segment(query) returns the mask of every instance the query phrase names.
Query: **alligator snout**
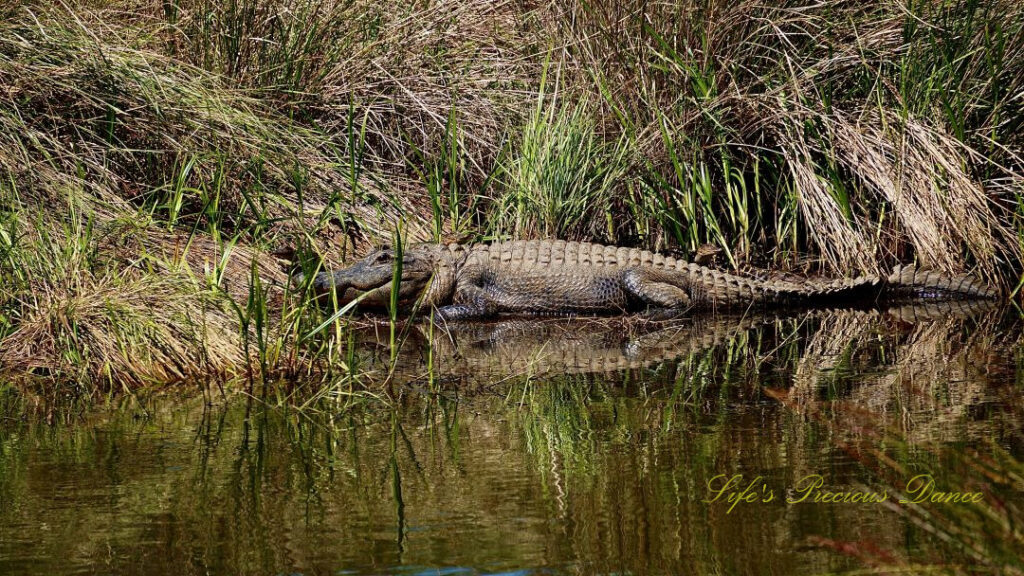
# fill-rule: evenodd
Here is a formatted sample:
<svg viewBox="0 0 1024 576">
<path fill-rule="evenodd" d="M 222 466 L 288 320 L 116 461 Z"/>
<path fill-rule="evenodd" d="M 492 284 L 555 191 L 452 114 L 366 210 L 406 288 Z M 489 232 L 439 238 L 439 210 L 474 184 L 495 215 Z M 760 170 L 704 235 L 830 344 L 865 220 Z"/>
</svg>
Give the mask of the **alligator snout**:
<svg viewBox="0 0 1024 576">
<path fill-rule="evenodd" d="M 314 290 L 318 292 L 327 292 L 334 290 L 340 293 L 352 290 L 364 292 L 381 287 L 391 282 L 393 276 L 380 274 L 367 274 L 357 269 L 358 266 L 333 272 L 322 272 L 317 275 L 313 283 Z"/>
</svg>

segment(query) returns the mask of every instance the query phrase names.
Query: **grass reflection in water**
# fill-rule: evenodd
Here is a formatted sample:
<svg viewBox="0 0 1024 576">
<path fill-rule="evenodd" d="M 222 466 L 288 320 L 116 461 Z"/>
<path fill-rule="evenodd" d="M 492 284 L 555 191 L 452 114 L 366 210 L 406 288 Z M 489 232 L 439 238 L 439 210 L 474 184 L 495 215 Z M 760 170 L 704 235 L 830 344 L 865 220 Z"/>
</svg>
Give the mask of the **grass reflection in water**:
<svg viewBox="0 0 1024 576">
<path fill-rule="evenodd" d="M 6 574 L 79 572 L 212 573 L 427 573 L 504 571 L 783 574 L 852 571 L 1022 572 L 1021 506 L 1024 483 L 1019 322 L 997 311 L 909 309 L 883 311 L 824 311 L 790 317 L 698 318 L 667 324 L 620 321 L 567 320 L 474 324 L 427 332 L 412 326 L 395 366 L 384 339 L 361 333 L 356 352 L 366 379 L 392 371 L 395 394 L 389 400 L 321 389 L 306 402 L 273 404 L 243 395 L 209 406 L 203 399 L 161 395 L 117 401 L 102 411 L 35 401 L 28 392 L 5 392 L 0 430 L 0 571 Z M 814 473 L 830 491 L 887 491 L 885 504 L 789 502 L 799 481 Z M 931 473 L 939 489 L 984 493 L 981 504 L 899 504 L 909 478 Z M 756 500 L 714 503 L 707 483 L 720 474 L 756 483 Z"/>
</svg>

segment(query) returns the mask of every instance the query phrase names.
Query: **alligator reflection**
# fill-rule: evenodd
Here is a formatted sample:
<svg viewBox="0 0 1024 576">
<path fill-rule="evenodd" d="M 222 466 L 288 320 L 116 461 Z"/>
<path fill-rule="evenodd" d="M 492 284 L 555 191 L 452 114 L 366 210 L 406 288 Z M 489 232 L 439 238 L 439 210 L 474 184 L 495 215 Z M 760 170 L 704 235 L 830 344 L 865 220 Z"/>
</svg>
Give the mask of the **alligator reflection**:
<svg viewBox="0 0 1024 576">
<path fill-rule="evenodd" d="M 812 363 L 829 362 L 828 357 L 876 332 L 883 331 L 896 343 L 903 337 L 922 338 L 914 333 L 913 327 L 928 325 L 931 339 L 936 340 L 943 331 L 950 332 L 1000 317 L 999 306 L 991 301 L 954 301 L 864 310 L 828 310 L 747 314 L 703 314 L 668 322 L 649 321 L 641 317 L 512 319 L 500 321 L 433 324 L 426 321 L 402 326 L 407 336 L 395 366 L 391 364 L 389 332 L 386 324 L 366 327 L 359 334 L 368 378 L 381 379 L 393 372 L 402 383 L 436 377 L 458 384 L 488 385 L 496 378 L 574 374 L 601 374 L 609 377 L 628 370 L 649 369 L 743 341 L 755 333 L 759 340 L 769 339 L 781 345 L 793 344 L 806 349 Z"/>
<path fill-rule="evenodd" d="M 555 573 L 823 573 L 869 566 L 945 563 L 1008 572 L 1022 567 L 1020 478 L 1024 478 L 1019 323 L 995 310 L 957 307 L 818 312 L 791 317 L 701 318 L 666 324 L 583 320 L 451 325 L 447 331 L 411 328 L 391 378 L 402 393 L 386 405 L 340 388 L 275 408 L 248 396 L 208 408 L 200 397 L 131 399 L 74 423 L 16 417 L 33 405 L 24 397 L 0 394 L 0 573 L 134 572 L 152 574 L 229 573 L 437 573 L 540 571 Z M 987 508 L 785 504 L 785 491 L 809 474 L 821 474 L 828 489 L 894 489 L 918 471 L 929 471 L 943 487 L 985 491 Z M 709 502 L 708 481 L 719 475 L 757 479 L 777 493 L 776 499 L 729 506 Z M 359 355 L 367 382 L 391 369 L 386 340 L 364 334 Z"/>
</svg>

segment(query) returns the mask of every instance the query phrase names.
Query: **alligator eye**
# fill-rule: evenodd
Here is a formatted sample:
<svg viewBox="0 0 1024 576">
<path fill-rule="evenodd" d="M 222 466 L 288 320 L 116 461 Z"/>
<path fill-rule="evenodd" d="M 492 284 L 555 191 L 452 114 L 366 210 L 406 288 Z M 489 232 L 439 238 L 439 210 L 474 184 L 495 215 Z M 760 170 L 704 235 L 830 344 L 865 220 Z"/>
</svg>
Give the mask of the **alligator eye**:
<svg viewBox="0 0 1024 576">
<path fill-rule="evenodd" d="M 391 262 L 392 258 L 391 254 L 385 252 L 381 252 L 383 253 L 378 254 L 374 260 L 374 264 L 387 264 Z"/>
</svg>

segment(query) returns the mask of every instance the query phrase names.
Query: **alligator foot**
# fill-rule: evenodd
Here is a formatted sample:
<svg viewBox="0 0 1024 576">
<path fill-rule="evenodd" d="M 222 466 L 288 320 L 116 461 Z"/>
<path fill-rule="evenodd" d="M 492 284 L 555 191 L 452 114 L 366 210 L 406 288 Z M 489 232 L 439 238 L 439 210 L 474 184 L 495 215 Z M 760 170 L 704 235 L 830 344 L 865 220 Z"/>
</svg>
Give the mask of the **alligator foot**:
<svg viewBox="0 0 1024 576">
<path fill-rule="evenodd" d="M 476 306 L 465 304 L 457 304 L 436 308 L 434 314 L 434 318 L 446 321 L 456 321 L 473 319 L 485 317 L 487 314 L 486 309 Z"/>
</svg>

